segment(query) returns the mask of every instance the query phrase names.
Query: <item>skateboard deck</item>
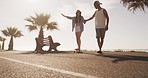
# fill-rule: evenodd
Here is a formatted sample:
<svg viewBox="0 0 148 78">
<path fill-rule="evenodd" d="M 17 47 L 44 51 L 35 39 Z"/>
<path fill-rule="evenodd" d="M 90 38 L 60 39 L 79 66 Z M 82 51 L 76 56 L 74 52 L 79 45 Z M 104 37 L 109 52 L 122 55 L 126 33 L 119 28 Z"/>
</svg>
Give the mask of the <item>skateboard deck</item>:
<svg viewBox="0 0 148 78">
<path fill-rule="evenodd" d="M 80 51 L 75 49 L 74 52 L 75 53 L 82 53 L 81 49 Z"/>
</svg>

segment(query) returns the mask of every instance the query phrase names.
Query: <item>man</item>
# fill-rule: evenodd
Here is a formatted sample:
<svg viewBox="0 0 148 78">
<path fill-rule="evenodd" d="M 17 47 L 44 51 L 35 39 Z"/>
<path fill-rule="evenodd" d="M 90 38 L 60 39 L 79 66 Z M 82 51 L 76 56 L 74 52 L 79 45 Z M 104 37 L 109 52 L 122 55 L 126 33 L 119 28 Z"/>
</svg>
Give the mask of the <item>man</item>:
<svg viewBox="0 0 148 78">
<path fill-rule="evenodd" d="M 106 10 L 99 5 L 103 4 L 98 1 L 95 1 L 94 3 L 94 7 L 97 9 L 93 15 L 93 16 L 86 20 L 84 21 L 86 22 L 93 19 L 95 16 L 95 22 L 96 36 L 99 48 L 100 50 L 96 53 L 101 53 L 102 55 L 102 48 L 103 44 L 106 31 L 108 30 L 109 18 L 108 14 Z"/>
</svg>

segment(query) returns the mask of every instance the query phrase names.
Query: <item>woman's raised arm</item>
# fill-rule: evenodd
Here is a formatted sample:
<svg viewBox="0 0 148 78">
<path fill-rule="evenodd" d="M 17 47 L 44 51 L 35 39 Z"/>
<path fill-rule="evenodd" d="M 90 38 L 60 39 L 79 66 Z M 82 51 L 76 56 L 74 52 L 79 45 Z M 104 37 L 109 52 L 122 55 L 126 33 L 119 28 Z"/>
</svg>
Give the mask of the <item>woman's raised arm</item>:
<svg viewBox="0 0 148 78">
<path fill-rule="evenodd" d="M 62 16 L 68 18 L 69 19 L 73 19 L 73 17 L 67 16 L 63 14 L 61 14 Z"/>
</svg>

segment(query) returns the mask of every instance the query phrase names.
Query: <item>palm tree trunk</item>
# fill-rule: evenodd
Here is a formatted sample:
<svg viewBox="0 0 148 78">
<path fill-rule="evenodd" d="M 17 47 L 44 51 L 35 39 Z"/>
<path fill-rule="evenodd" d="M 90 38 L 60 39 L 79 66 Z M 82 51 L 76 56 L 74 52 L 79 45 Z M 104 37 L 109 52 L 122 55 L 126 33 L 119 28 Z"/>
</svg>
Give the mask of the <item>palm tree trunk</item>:
<svg viewBox="0 0 148 78">
<path fill-rule="evenodd" d="M 39 38 L 43 39 L 44 37 L 43 32 L 44 34 L 43 29 L 43 27 L 41 26 L 38 37 Z"/>
<path fill-rule="evenodd" d="M 42 48 L 42 47 L 43 46 L 39 45 L 43 43 L 44 34 L 43 36 L 44 31 L 43 33 L 43 27 L 41 26 L 39 33 L 38 38 L 34 39 L 36 40 L 36 47 L 35 51 L 43 51 Z"/>
<path fill-rule="evenodd" d="M 4 48 L 5 40 L 3 40 L 2 46 L 2 50 L 4 50 Z"/>
<path fill-rule="evenodd" d="M 9 44 L 8 48 L 9 46 L 8 50 L 13 50 L 13 36 L 11 36 Z"/>
</svg>

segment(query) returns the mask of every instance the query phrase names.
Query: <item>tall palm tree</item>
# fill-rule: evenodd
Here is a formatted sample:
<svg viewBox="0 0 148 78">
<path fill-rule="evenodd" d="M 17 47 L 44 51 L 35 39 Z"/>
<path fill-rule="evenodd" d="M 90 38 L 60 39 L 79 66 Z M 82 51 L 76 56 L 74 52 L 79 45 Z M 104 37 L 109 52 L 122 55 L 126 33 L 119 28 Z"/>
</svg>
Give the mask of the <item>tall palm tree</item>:
<svg viewBox="0 0 148 78">
<path fill-rule="evenodd" d="M 44 38 L 44 33 L 43 29 L 52 30 L 57 29 L 58 30 L 57 24 L 58 26 L 57 22 L 50 22 L 49 24 L 48 20 L 50 19 L 50 15 L 41 13 L 42 14 L 39 14 L 35 13 L 36 16 L 34 17 L 35 16 L 31 16 L 25 19 L 27 21 L 31 23 L 31 25 L 26 25 L 26 27 L 27 27 L 29 31 L 38 30 L 39 30 L 38 39 L 42 39 Z M 37 51 L 37 47 L 36 45 L 36 49 Z M 39 40 L 41 41 L 43 40 Z"/>
<path fill-rule="evenodd" d="M 123 5 L 128 7 L 128 11 L 129 10 L 134 12 L 139 9 L 140 10 L 145 11 L 145 8 L 148 8 L 148 0 L 121 0 L 121 3 L 123 3 Z"/>
<path fill-rule="evenodd" d="M 14 27 L 8 27 L 7 29 L 3 30 L 2 29 L 2 33 L 7 37 L 10 37 L 10 42 L 9 43 L 8 50 L 13 50 L 13 38 L 17 38 L 18 36 L 18 38 L 22 36 L 23 36 L 22 32 L 16 28 Z"/>
<path fill-rule="evenodd" d="M 1 36 L 0 37 L 0 41 L 2 41 L 2 50 L 4 50 L 4 46 L 6 38 L 5 38 Z"/>
<path fill-rule="evenodd" d="M 31 16 L 30 17 L 25 19 L 27 21 L 31 23 L 31 25 L 26 25 L 26 27 L 27 27 L 29 31 L 37 30 L 41 30 L 39 32 L 38 38 L 43 38 L 43 33 L 44 33 L 43 29 L 52 30 L 57 29 L 58 31 L 57 22 L 52 22 L 48 23 L 49 18 L 50 20 L 50 15 L 46 14 L 39 14 L 35 13 L 36 16 L 35 17 Z"/>
</svg>

